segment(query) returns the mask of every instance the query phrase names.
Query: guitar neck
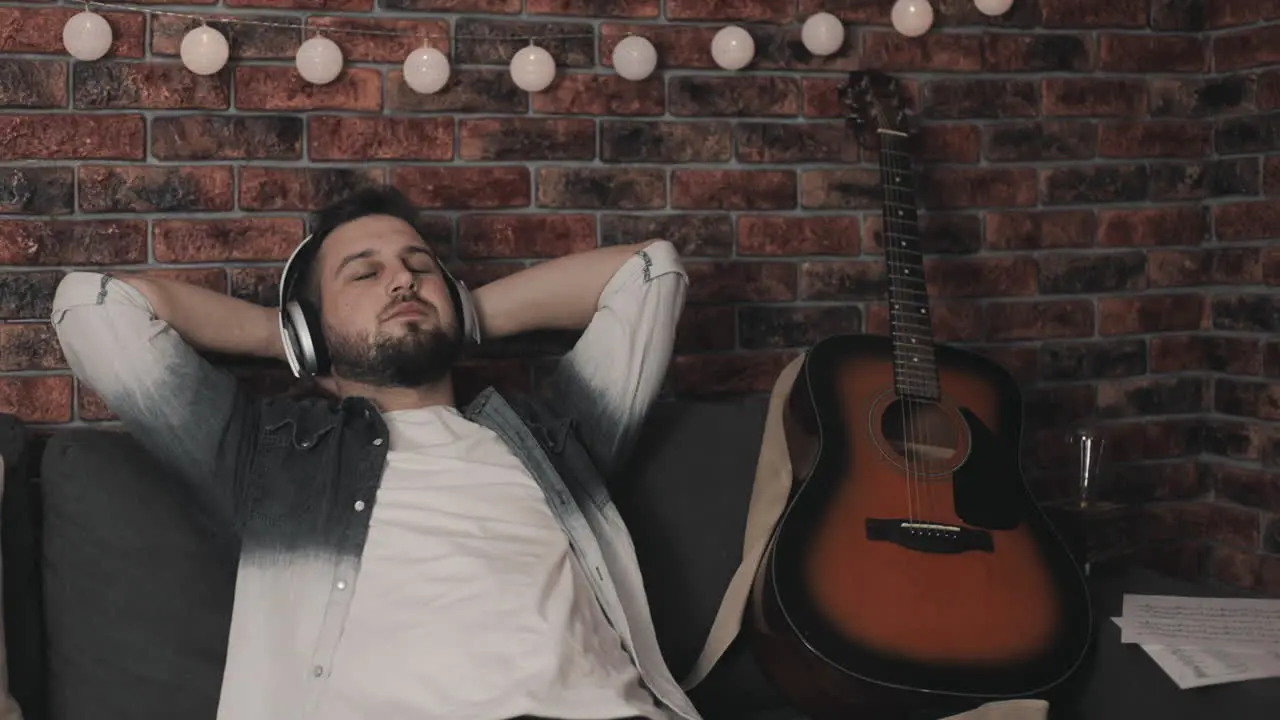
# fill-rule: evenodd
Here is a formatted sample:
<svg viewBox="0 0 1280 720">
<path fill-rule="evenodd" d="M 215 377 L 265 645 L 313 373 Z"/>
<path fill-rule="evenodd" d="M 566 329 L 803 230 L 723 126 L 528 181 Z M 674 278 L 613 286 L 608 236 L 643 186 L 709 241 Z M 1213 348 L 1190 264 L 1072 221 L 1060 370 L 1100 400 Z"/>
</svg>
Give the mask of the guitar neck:
<svg viewBox="0 0 1280 720">
<path fill-rule="evenodd" d="M 882 129 L 879 135 L 879 160 L 883 193 L 883 236 L 888 278 L 888 294 L 890 318 L 890 332 L 893 344 L 895 384 L 899 395 L 936 401 L 940 396 L 928 293 L 918 229 L 915 178 L 909 139 L 905 134 Z"/>
</svg>

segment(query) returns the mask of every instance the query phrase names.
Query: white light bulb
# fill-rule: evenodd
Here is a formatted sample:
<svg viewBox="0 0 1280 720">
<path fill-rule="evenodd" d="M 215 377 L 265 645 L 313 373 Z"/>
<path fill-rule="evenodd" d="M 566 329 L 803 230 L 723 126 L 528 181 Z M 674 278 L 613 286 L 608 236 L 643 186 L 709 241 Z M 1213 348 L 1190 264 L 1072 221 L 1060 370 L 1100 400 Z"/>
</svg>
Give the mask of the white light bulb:
<svg viewBox="0 0 1280 720">
<path fill-rule="evenodd" d="M 1012 7 L 1014 0 L 974 0 L 975 7 L 983 14 L 994 17 L 1002 15 Z"/>
<path fill-rule="evenodd" d="M 618 43 L 612 54 L 612 61 L 616 72 L 621 76 L 629 80 L 638 81 L 646 78 L 653 73 L 657 64 L 657 55 L 656 50 L 650 41 L 643 37 L 633 35 L 625 38 Z"/>
<path fill-rule="evenodd" d="M 342 72 L 344 59 L 341 50 L 334 41 L 324 37 L 312 37 L 301 44 L 296 55 L 296 66 L 299 73 L 305 80 L 314 84 L 323 85 L 333 81 Z"/>
<path fill-rule="evenodd" d="M 191 30 L 184 36 L 180 48 L 180 56 L 183 63 L 190 71 L 198 75 L 211 75 L 221 70 L 225 65 L 229 56 L 229 45 L 224 35 L 212 28 L 202 25 Z"/>
<path fill-rule="evenodd" d="M 511 60 L 509 69 L 512 79 L 518 87 L 527 92 L 534 93 L 543 91 L 551 84 L 555 77 L 556 71 L 554 59 L 548 51 L 535 45 L 529 45 L 516 53 Z"/>
<path fill-rule="evenodd" d="M 843 23 L 833 14 L 825 12 L 821 12 L 809 17 L 803 24 L 801 34 L 802 43 L 809 52 L 816 56 L 825 56 L 833 54 L 841 48 L 844 42 L 845 30 Z"/>
<path fill-rule="evenodd" d="M 914 38 L 923 35 L 931 28 L 934 18 L 934 11 L 928 0 L 897 0 L 891 11 L 891 22 L 896 31 L 905 36 Z"/>
<path fill-rule="evenodd" d="M 754 40 L 746 30 L 736 25 L 731 25 L 723 28 L 714 35 L 711 47 L 711 52 L 713 59 L 719 67 L 728 70 L 739 70 L 748 65 L 754 57 L 755 51 Z"/>
<path fill-rule="evenodd" d="M 424 47 L 410 53 L 403 64 L 403 75 L 406 85 L 416 92 L 422 94 L 433 94 L 444 88 L 450 78 L 450 62 L 443 52 L 434 48 Z"/>
<path fill-rule="evenodd" d="M 112 41 L 112 30 L 105 18 L 93 12 L 85 10 L 69 18 L 64 25 L 62 36 L 64 46 L 68 53 L 80 61 L 97 61 L 109 51 Z"/>
</svg>

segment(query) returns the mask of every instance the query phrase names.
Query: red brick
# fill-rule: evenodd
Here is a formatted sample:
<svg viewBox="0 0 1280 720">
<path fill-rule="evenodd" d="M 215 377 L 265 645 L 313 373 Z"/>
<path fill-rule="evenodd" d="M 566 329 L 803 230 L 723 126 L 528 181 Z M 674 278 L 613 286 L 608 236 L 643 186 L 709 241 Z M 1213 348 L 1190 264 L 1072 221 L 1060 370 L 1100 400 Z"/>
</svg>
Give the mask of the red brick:
<svg viewBox="0 0 1280 720">
<path fill-rule="evenodd" d="M 474 209 L 514 207 L 528 207 L 531 202 L 531 181 L 529 168 L 512 166 L 496 167 L 442 167 L 422 166 L 418 167 L 399 167 L 392 170 L 391 179 L 393 184 L 406 193 L 413 202 L 424 208 Z"/>
<path fill-rule="evenodd" d="M 654 76 L 642 81 L 630 81 L 616 75 L 585 73 L 581 74 L 562 74 L 552 86 L 545 91 L 531 96 L 534 112 L 553 114 L 638 116 L 657 116 L 665 113 L 665 91 L 662 77 Z"/>
<path fill-rule="evenodd" d="M 64 423 L 72 420 L 72 408 L 73 388 L 71 376 L 67 375 L 0 377 L 0 413 L 12 414 L 25 423 Z"/>
<path fill-rule="evenodd" d="M 667 193 L 666 174 L 663 170 L 646 168 L 550 167 L 538 168 L 537 205 L 544 208 L 575 209 L 620 209 L 624 210 L 657 209 L 665 206 Z"/>
<path fill-rule="evenodd" d="M 31 159 L 105 159 L 140 160 L 145 157 L 145 121 L 141 115 L 99 115 L 95 114 L 55 115 L 27 114 L 23 115 L 0 115 L 0 156 L 8 160 Z"/>
<path fill-rule="evenodd" d="M 1206 304 L 1203 296 L 1196 294 L 1177 294 L 1173 295 L 1147 295 L 1131 297 L 1107 297 L 1098 299 L 1099 335 L 1139 334 L 1196 330 L 1204 327 Z"/>
<path fill-rule="evenodd" d="M 0 323 L 0 372 L 66 369 L 66 362 L 53 328 L 49 323 Z"/>
<path fill-rule="evenodd" d="M 62 40 L 62 32 L 67 20 L 82 11 L 82 7 L 46 8 L 30 7 L 0 7 L 0 53 L 58 54 L 63 56 L 66 52 Z M 107 20 L 112 30 L 113 42 L 105 58 L 122 57 L 142 57 L 144 53 L 144 38 L 146 18 L 141 12 L 106 12 L 99 8 L 93 8 L 95 12 Z"/>
<path fill-rule="evenodd" d="M 718 0 L 666 0 L 666 17 L 671 20 L 730 20 L 783 23 L 792 20 L 795 15 L 795 0 L 759 0 L 748 3 L 722 2 Z"/>
<path fill-rule="evenodd" d="M 809 217 L 748 215 L 738 218 L 738 229 L 737 250 L 739 255 L 789 256 L 818 255 L 857 255 L 860 251 L 861 238 L 860 225 L 856 217 L 841 216 L 819 217 Z"/>
<path fill-rule="evenodd" d="M 192 73 L 179 63 L 97 62 L 93 63 L 75 63 L 73 79 L 74 88 L 73 101 L 76 108 L 87 109 L 198 109 L 227 110 L 230 104 L 229 90 L 224 75 L 201 76 Z"/>
<path fill-rule="evenodd" d="M 688 299 L 691 303 L 714 302 L 782 302 L 796 299 L 797 287 L 796 264 L 788 262 L 757 262 L 745 263 L 692 261 L 684 263 L 690 279 Z"/>
<path fill-rule="evenodd" d="M 118 166 L 82 165 L 78 169 L 79 202 L 81 210 L 87 212 L 166 212 L 223 211 L 232 209 L 234 201 L 232 168 L 227 165 L 199 165 L 195 166 L 129 165 Z"/>
<path fill-rule="evenodd" d="M 1037 183 L 1035 170 L 1031 168 L 986 168 L 938 167 L 929 172 L 922 188 L 921 205 L 932 210 L 953 209 L 968 209 L 986 207 L 1017 207 L 1034 205 L 1037 201 Z"/>
<path fill-rule="evenodd" d="M 537 15 L 560 15 L 639 18 L 657 18 L 660 13 L 661 0 L 526 0 L 526 13 Z"/>
<path fill-rule="evenodd" d="M 1204 242 L 1207 230 L 1203 213 L 1199 207 L 1171 207 L 1144 209 L 1105 210 L 1100 215 L 1099 245 L 1109 247 L 1143 247 L 1181 245 L 1199 245 Z"/>
<path fill-rule="evenodd" d="M 32 266 L 132 264 L 147 262 L 147 225 L 145 220 L 118 220 L 84 221 L 63 220 L 47 221 L 0 220 L 0 265 Z"/>
<path fill-rule="evenodd" d="M 324 85 L 316 85 L 303 79 L 293 66 L 246 66 L 235 67 L 234 74 L 236 104 L 237 110 L 330 110 L 379 111 L 382 106 L 382 76 L 378 70 L 348 67 L 333 81 Z"/>
<path fill-rule="evenodd" d="M 796 177 L 794 172 L 767 170 L 677 170 L 672 173 L 671 203 L 673 208 L 736 210 L 773 210 L 794 208 L 796 204 Z"/>
<path fill-rule="evenodd" d="M 1202 158 L 1210 151 L 1212 140 L 1212 124 L 1184 121 L 1156 121 L 1138 122 L 1122 121 L 1103 124 L 1100 129 L 1099 140 L 1099 153 L 1102 157 L 1121 158 L 1155 157 L 1160 158 Z"/>
<path fill-rule="evenodd" d="M 68 104 L 67 79 L 68 72 L 66 63 L 60 61 L 28 60 L 5 58 L 0 60 L 0 107 L 13 108 L 65 108 Z"/>
<path fill-rule="evenodd" d="M 1280 62 L 1280 25 L 1268 25 L 1237 32 L 1219 34 L 1214 37 L 1212 49 L 1215 72 L 1223 72 L 1241 70 Z"/>
<path fill-rule="evenodd" d="M 1217 28 L 1252 24 L 1260 21 L 1280 19 L 1280 0 L 1215 0 L 1202 8 L 1208 20 L 1208 27 Z"/>
<path fill-rule="evenodd" d="M 245 7 L 281 9 L 313 10 L 352 12 L 372 11 L 376 0 L 226 0 L 226 4 L 230 7 Z"/>
<path fill-rule="evenodd" d="M 240 167 L 238 205 L 243 210 L 302 211 L 316 210 L 357 190 L 384 185 L 385 173 L 379 169 L 351 168 L 309 168 L 254 166 Z"/>
<path fill-rule="evenodd" d="M 1280 201 L 1269 200 L 1220 204 L 1213 207 L 1215 232 L 1218 240 L 1226 242 L 1276 238 L 1280 232 Z"/>
<path fill-rule="evenodd" d="M 1086 337 L 1094 335 L 1094 305 L 1092 301 L 1082 300 L 1044 300 L 991 303 L 987 307 L 988 339 L 1004 341 L 1078 337 Z"/>
<path fill-rule="evenodd" d="M 301 117 L 284 115 L 213 114 L 164 116 L 153 118 L 151 125 L 152 154 L 160 160 L 210 160 L 219 159 L 298 160 L 302 155 L 303 121 Z"/>
<path fill-rule="evenodd" d="M 972 124 L 948 124 L 936 125 L 932 124 L 921 128 L 916 137 L 914 149 L 916 160 L 922 164 L 937 163 L 975 163 L 980 160 L 982 145 L 981 128 Z"/>
<path fill-rule="evenodd" d="M 1147 88 L 1144 81 L 1085 77 L 1052 77 L 1043 79 L 1041 93 L 1044 114 L 1048 116 L 1144 116 L 1147 111 Z"/>
<path fill-rule="evenodd" d="M 454 158 L 454 122 L 452 118 L 419 117 L 345 116 L 322 116 L 310 118 L 308 132 L 308 152 L 311 160 L 365 160 L 388 159 L 447 160 Z"/>
<path fill-rule="evenodd" d="M 1093 211 L 1049 211 L 988 213 L 986 219 L 985 247 L 995 250 L 1029 250 L 1059 248 L 1080 248 L 1093 246 L 1097 230 L 1097 219 Z"/>
<path fill-rule="evenodd" d="M 925 273 L 930 289 L 930 296 L 938 298 L 967 298 L 1024 296 L 1036 294 L 1038 269 L 1036 261 L 1029 257 L 1005 257 L 967 258 L 928 258 Z"/>
<path fill-rule="evenodd" d="M 887 284 L 886 263 L 882 260 L 843 260 L 839 261 L 810 261 L 800 263 L 798 291 L 801 300 L 852 302 L 883 300 L 886 296 Z"/>
<path fill-rule="evenodd" d="M 1097 0 L 1040 0 L 1045 27 L 1098 28 L 1116 27 L 1139 28 L 1147 26 L 1149 9 L 1148 0 L 1111 0 L 1107 2 L 1097 2 Z"/>
<path fill-rule="evenodd" d="M 1106 72 L 1141 73 L 1172 73 L 1181 72 L 1198 73 L 1206 70 L 1206 44 L 1196 35 L 1155 35 L 1105 34 L 1100 38 L 1099 70 Z"/>
<path fill-rule="evenodd" d="M 557 257 L 598 247 L 596 220 L 592 215 L 571 215 L 561 214 L 537 215 L 521 214 L 517 215 L 467 215 L 460 218 L 457 247 L 458 256 L 462 258 L 486 258 L 493 259 Z"/>
<path fill-rule="evenodd" d="M 286 259 L 304 236 L 305 230 L 302 220 L 298 218 L 237 218 L 214 220 L 164 220 L 156 222 L 153 229 L 155 260 L 166 263 L 199 262 L 236 262 Z"/>
<path fill-rule="evenodd" d="M 466 118 L 459 122 L 459 159 L 473 161 L 590 160 L 596 158 L 596 121 L 583 118 Z"/>
<path fill-rule="evenodd" d="M 726 75 L 722 76 L 678 76 L 671 78 L 668 84 L 669 113 L 678 116 L 695 116 L 738 117 L 745 116 L 790 117 L 799 113 L 801 100 L 799 80 L 783 76 Z"/>
<path fill-rule="evenodd" d="M 982 70 L 982 36 L 975 34 L 952 34 L 930 33 L 917 38 L 908 38 L 894 31 L 867 30 L 862 33 L 861 67 L 873 67 L 886 72 L 911 71 L 976 72 Z"/>
</svg>

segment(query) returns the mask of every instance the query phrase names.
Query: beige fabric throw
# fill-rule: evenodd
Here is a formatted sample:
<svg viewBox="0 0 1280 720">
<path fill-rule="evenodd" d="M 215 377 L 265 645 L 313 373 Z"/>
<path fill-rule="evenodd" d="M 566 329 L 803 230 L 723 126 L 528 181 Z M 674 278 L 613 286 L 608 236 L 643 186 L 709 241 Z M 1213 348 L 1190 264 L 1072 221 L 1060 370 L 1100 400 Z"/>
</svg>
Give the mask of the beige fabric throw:
<svg viewBox="0 0 1280 720">
<path fill-rule="evenodd" d="M 772 389 L 748 512 L 741 564 L 730 581 L 699 658 L 681 685 L 688 691 L 704 679 L 740 631 L 752 582 L 772 532 L 785 507 L 792 483 L 792 470 L 782 423 L 782 410 L 805 360 L 803 354 L 788 364 L 780 374 Z M 951 717 L 945 720 L 1045 720 L 1048 715 L 1048 703 L 1040 700 L 1013 700 L 994 702 Z"/>
</svg>

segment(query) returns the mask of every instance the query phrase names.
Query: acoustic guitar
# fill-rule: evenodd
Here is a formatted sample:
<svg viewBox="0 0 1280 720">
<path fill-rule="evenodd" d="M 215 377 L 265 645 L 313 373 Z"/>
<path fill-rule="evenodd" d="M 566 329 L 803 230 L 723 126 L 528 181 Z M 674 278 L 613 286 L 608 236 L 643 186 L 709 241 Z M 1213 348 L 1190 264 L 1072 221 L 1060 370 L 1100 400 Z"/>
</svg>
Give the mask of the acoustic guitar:
<svg viewBox="0 0 1280 720">
<path fill-rule="evenodd" d="M 890 335 L 834 335 L 811 347 L 784 407 L 783 423 L 794 474 L 793 489 L 753 583 L 747 626 L 758 663 L 776 687 L 813 720 L 945 716 L 995 699 L 1049 698 L 1089 655 L 1095 625 L 1085 578 L 1071 551 L 1038 506 L 1025 483 L 1019 461 L 1023 401 L 1018 386 L 1002 367 L 978 354 L 934 342 L 918 228 L 910 129 L 896 81 L 878 72 L 854 72 L 841 90 L 850 125 L 865 146 L 878 145 Z"/>
</svg>

